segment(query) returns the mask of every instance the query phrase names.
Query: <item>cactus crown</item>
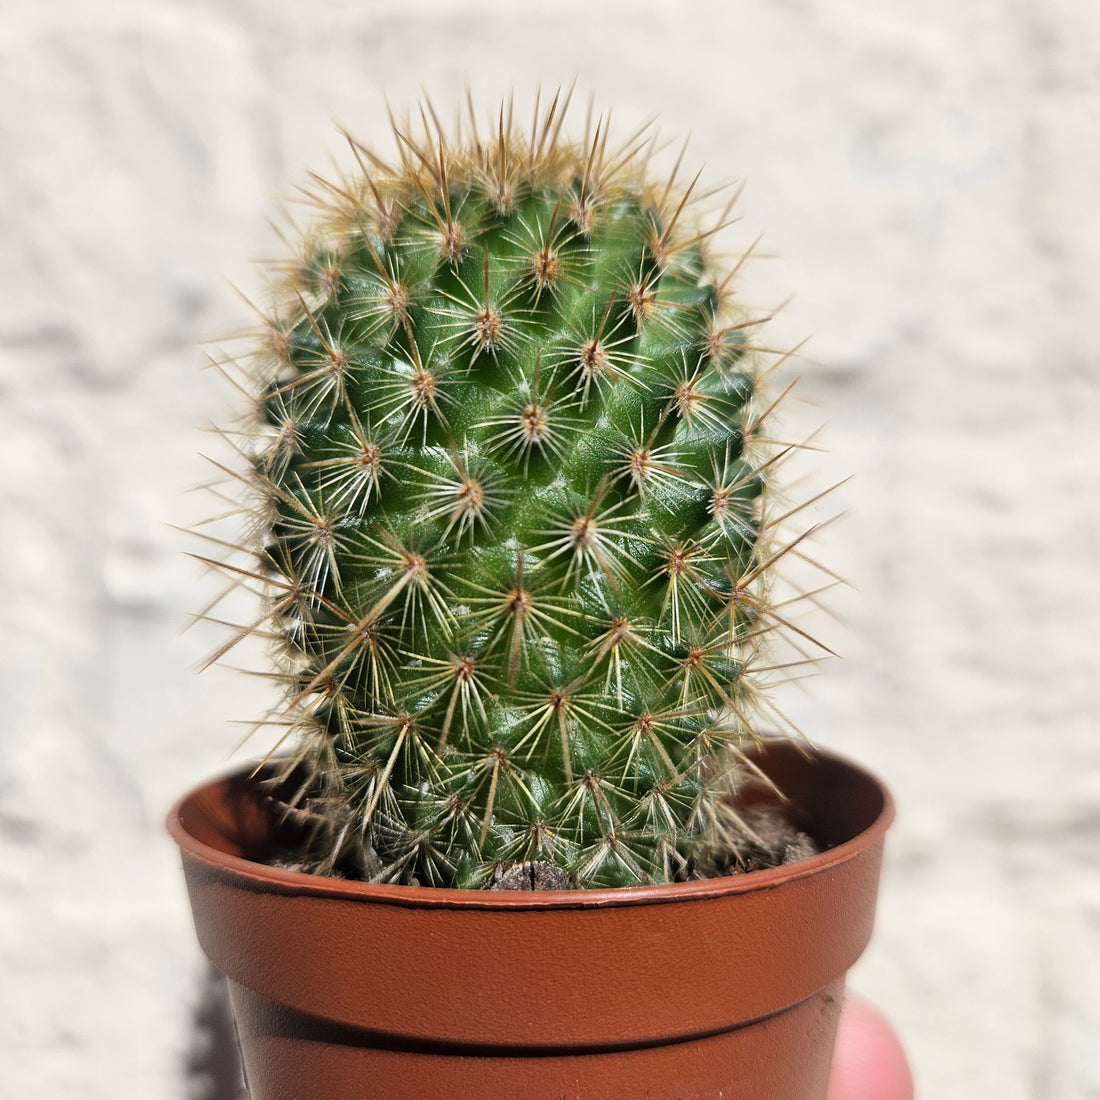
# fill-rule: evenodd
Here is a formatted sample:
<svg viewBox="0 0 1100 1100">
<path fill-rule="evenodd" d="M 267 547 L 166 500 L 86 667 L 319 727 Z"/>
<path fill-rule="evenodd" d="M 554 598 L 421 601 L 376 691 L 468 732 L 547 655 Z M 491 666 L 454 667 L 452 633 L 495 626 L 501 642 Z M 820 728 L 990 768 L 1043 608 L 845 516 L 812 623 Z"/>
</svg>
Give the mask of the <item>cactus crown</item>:
<svg viewBox="0 0 1100 1100">
<path fill-rule="evenodd" d="M 754 323 L 730 298 L 731 272 L 713 267 L 689 187 L 646 180 L 650 132 L 613 148 L 601 123 L 576 145 L 561 137 L 564 108 L 557 100 L 523 133 L 505 107 L 489 129 L 449 141 L 431 114 L 421 139 L 395 124 L 398 154 L 393 165 L 352 141 L 360 172 L 310 195 L 320 213 L 282 277 L 259 344 L 246 365 L 256 399 L 244 477 L 256 502 L 246 564 L 221 563 L 236 581 L 263 587 L 267 613 L 229 642 L 256 631 L 275 637 L 286 694 L 280 713 L 293 729 L 306 779 L 294 800 L 300 812 L 323 824 L 302 859 L 312 869 L 406 884 L 483 886 L 518 868 L 551 868 L 549 883 L 585 886 L 662 882 L 707 872 L 730 837 L 729 778 L 754 730 L 763 642 L 785 622 L 769 600 L 771 566 L 786 550 L 763 511 L 772 464 L 759 430 L 771 407 L 761 395 L 759 355 L 746 338 Z"/>
</svg>

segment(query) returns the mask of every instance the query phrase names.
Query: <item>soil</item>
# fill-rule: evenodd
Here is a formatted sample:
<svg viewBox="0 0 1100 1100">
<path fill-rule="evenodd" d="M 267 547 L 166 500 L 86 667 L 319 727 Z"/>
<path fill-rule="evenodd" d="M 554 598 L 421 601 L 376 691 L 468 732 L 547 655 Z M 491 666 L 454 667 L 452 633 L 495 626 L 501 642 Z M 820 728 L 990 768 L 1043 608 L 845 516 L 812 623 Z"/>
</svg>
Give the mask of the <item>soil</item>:
<svg viewBox="0 0 1100 1100">
<path fill-rule="evenodd" d="M 742 840 L 737 864 L 734 870 L 749 871 L 768 869 L 789 864 L 819 853 L 820 847 L 809 835 L 796 827 L 780 806 L 763 806 L 744 811 L 741 818 L 753 835 L 747 844 Z"/>
</svg>

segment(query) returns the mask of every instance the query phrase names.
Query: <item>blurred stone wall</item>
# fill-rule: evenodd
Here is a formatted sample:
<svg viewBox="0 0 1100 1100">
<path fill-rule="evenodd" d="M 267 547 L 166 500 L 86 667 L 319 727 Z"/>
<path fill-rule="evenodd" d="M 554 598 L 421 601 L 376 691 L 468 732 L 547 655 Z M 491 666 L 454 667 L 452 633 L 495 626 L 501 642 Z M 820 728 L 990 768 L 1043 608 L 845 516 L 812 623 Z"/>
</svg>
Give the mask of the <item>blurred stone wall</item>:
<svg viewBox="0 0 1100 1100">
<path fill-rule="evenodd" d="M 900 0 L 493 3 L 488 0 L 281 3 L 268 0 L 7 0 L 0 10 L 0 668 L 0 1057 L 4 1096 L 101 1100 L 230 1096 L 203 1068 L 220 1057 L 211 998 L 163 815 L 184 786 L 222 767 L 266 697 L 262 681 L 219 670 L 193 675 L 214 636 L 181 628 L 217 587 L 183 552 L 200 548 L 176 530 L 211 508 L 191 487 L 211 477 L 198 452 L 219 445 L 201 430 L 226 417 L 235 395 L 205 362 L 203 344 L 250 321 L 228 283 L 263 294 L 252 259 L 278 253 L 273 200 L 340 151 L 336 122 L 368 141 L 386 139 L 384 94 L 400 106 L 426 90 L 448 113 L 467 85 L 486 107 L 514 86 L 522 110 L 542 87 L 577 81 L 623 132 L 654 114 L 667 134 L 693 133 L 689 154 L 712 181 L 747 178 L 731 251 L 763 231 L 765 260 L 746 269 L 744 293 L 765 308 L 794 295 L 768 333 L 776 345 L 808 335 L 791 433 L 824 424 L 821 478 L 853 476 L 818 512 L 846 511 L 816 548 L 852 584 L 815 625 L 843 655 L 787 699 L 788 710 L 815 741 L 859 757 L 891 783 L 899 802 L 875 940 L 851 981 L 882 1004 L 905 1036 L 923 1096 L 1055 1100 L 1100 1097 L 1100 774 L 1095 699 L 1100 598 L 1100 405 L 1096 329 L 1100 314 L 1100 7 L 1080 0 Z"/>
</svg>

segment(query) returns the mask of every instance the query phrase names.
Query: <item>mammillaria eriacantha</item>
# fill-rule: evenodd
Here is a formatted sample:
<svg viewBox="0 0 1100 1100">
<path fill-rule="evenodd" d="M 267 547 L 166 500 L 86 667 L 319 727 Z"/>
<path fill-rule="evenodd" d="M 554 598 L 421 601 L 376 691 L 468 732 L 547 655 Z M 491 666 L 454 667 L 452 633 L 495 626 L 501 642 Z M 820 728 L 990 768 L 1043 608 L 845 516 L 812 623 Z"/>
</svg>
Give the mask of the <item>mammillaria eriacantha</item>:
<svg viewBox="0 0 1100 1100">
<path fill-rule="evenodd" d="M 248 370 L 257 397 L 244 474 L 253 502 L 248 564 L 221 563 L 236 580 L 262 584 L 268 604 L 264 617 L 241 630 L 275 636 L 300 785 L 291 799 L 302 819 L 316 822 L 300 866 L 387 882 L 478 888 L 526 875 L 534 885 L 582 887 L 662 882 L 720 871 L 740 830 L 728 796 L 760 709 L 765 643 L 788 623 L 769 597 L 772 567 L 798 540 L 780 541 L 764 507 L 777 454 L 760 436 L 774 401 L 762 393 L 760 355 L 749 336 L 759 320 L 744 314 L 730 293 L 736 269 L 717 266 L 708 253 L 712 234 L 696 220 L 696 186 L 648 180 L 649 131 L 613 147 L 601 122 L 575 144 L 562 137 L 564 109 L 558 99 L 524 132 L 505 107 L 489 128 L 448 139 L 431 115 L 420 138 L 395 124 L 398 154 L 391 165 L 352 141 L 360 172 L 312 191 L 317 216 L 281 276 Z"/>
</svg>

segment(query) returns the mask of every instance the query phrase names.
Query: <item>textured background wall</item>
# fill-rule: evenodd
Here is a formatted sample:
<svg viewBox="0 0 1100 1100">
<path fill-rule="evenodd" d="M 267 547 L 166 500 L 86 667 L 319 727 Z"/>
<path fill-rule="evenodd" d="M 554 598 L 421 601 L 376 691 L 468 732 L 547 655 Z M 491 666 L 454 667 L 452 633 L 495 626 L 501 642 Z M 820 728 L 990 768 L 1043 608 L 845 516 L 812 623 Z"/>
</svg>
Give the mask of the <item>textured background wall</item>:
<svg viewBox="0 0 1100 1100">
<path fill-rule="evenodd" d="M 906 1038 L 924 1097 L 1074 1100 L 1100 1096 L 1100 790 L 1094 698 L 1100 589 L 1098 312 L 1100 221 L 1100 7 L 1080 0 L 900 0 L 492 3 L 488 0 L 278 3 L 261 0 L 7 0 L 0 14 L 0 677 L 0 1058 L 4 1096 L 117 1100 L 213 1096 L 186 1067 L 203 1053 L 196 1029 L 204 976 L 163 814 L 183 787 L 225 765 L 238 726 L 262 708 L 262 683 L 221 672 L 191 675 L 212 638 L 179 627 L 212 593 L 170 523 L 189 523 L 209 506 L 185 490 L 205 477 L 199 428 L 223 416 L 231 394 L 204 362 L 199 343 L 248 320 L 225 279 L 257 294 L 260 278 L 244 260 L 275 251 L 270 200 L 339 147 L 333 119 L 369 140 L 385 131 L 382 91 L 401 104 L 424 88 L 449 105 L 469 80 L 480 102 L 577 78 L 625 127 L 656 112 L 669 134 L 693 130 L 692 152 L 713 180 L 748 176 L 734 247 L 763 229 L 775 260 L 752 267 L 744 286 L 764 306 L 796 294 L 771 333 L 776 342 L 814 334 L 801 366 L 806 423 L 826 422 L 826 476 L 856 475 L 834 499 L 848 513 L 821 551 L 856 587 L 836 600 L 845 624 L 821 626 L 844 655 L 789 706 L 819 742 L 858 756 L 889 779 L 899 799 L 876 941 L 852 981 L 884 1004 Z"/>
</svg>

